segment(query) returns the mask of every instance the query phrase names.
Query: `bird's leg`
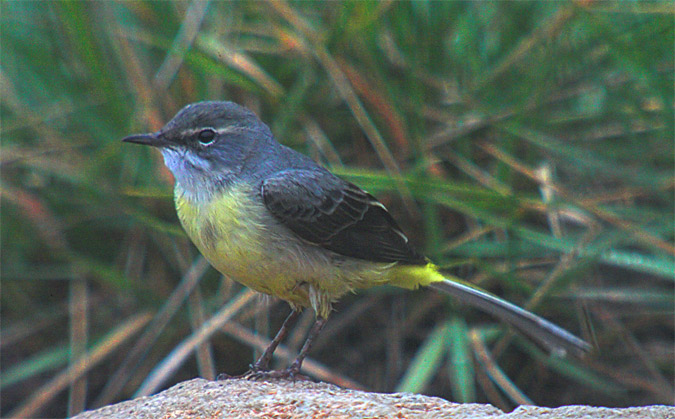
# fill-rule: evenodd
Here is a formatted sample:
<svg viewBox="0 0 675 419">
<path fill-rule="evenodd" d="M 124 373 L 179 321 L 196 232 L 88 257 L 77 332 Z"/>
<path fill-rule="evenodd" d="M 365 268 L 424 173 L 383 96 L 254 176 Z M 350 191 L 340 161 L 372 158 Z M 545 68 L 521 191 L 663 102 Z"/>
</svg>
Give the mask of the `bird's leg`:
<svg viewBox="0 0 675 419">
<path fill-rule="evenodd" d="M 216 379 L 219 380 L 223 380 L 248 377 L 254 379 L 259 378 L 263 378 L 269 375 L 268 367 L 274 352 L 280 343 L 287 335 L 291 326 L 297 319 L 300 313 L 300 311 L 293 309 L 283 323 L 281 327 L 272 341 L 258 360 L 254 364 L 250 365 L 250 370 L 241 375 L 233 376 L 223 373 L 219 374 Z"/>
<path fill-rule="evenodd" d="M 260 357 L 251 367 L 251 372 L 267 371 L 274 352 L 280 343 L 287 335 L 291 326 L 297 319 L 301 311 L 293 310 L 291 312 L 285 320 L 274 338 Z"/>
<path fill-rule="evenodd" d="M 256 380 L 265 379 L 289 379 L 293 380 L 300 379 L 306 380 L 310 378 L 298 374 L 300 370 L 303 361 L 310 349 L 313 341 L 320 332 L 327 320 L 323 318 L 318 318 L 310 331 L 306 340 L 297 357 L 289 367 L 283 370 L 266 371 L 256 370 L 255 369 L 246 375 L 247 378 Z"/>
<path fill-rule="evenodd" d="M 313 341 L 320 332 L 328 320 L 319 316 L 309 333 L 305 342 L 300 352 L 294 361 L 289 368 L 285 371 L 288 377 L 292 379 L 299 375 L 302 363 L 307 354 L 311 348 Z"/>
</svg>

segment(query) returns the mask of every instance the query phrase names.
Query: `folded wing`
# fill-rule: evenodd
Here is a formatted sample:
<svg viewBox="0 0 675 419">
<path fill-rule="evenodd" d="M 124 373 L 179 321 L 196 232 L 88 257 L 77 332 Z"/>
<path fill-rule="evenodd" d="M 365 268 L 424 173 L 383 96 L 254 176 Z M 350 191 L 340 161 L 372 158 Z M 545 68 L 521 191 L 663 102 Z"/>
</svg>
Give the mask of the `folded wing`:
<svg viewBox="0 0 675 419">
<path fill-rule="evenodd" d="M 279 221 L 304 240 L 345 256 L 377 262 L 400 262 L 410 264 L 426 264 L 426 258 L 414 250 L 401 230 L 384 206 L 371 195 L 358 187 L 323 170 L 306 170 L 294 169 L 281 172 L 265 180 L 261 188 L 262 199 L 266 207 Z"/>
</svg>

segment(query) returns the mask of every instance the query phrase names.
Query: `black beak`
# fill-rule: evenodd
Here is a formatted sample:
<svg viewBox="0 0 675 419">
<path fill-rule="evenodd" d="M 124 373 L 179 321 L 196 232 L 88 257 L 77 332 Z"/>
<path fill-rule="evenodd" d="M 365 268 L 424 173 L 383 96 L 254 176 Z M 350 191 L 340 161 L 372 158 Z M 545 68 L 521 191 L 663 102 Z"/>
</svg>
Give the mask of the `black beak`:
<svg viewBox="0 0 675 419">
<path fill-rule="evenodd" d="M 147 145 L 157 147 L 161 147 L 169 145 L 169 142 L 164 139 L 159 133 L 148 133 L 144 134 L 136 134 L 128 136 L 122 139 L 123 142 L 136 143 L 136 144 Z"/>
</svg>

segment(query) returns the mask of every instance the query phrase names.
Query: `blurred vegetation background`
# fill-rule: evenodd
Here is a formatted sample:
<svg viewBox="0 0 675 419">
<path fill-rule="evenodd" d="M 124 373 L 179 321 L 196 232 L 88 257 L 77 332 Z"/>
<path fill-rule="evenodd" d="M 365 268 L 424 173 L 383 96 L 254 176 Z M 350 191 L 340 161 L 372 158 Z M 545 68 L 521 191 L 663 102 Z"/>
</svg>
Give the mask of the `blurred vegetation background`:
<svg viewBox="0 0 675 419">
<path fill-rule="evenodd" d="M 264 303 L 207 266 L 178 226 L 172 201 L 172 180 L 157 151 L 121 144 L 122 136 L 159 129 L 184 104 L 202 100 L 233 100 L 256 111 L 278 138 L 380 197 L 420 249 L 445 268 L 563 326 L 593 343 L 597 349 L 584 360 L 552 356 L 483 314 L 428 291 L 407 292 L 383 287 L 343 299 L 311 353 L 306 372 L 315 378 L 374 391 L 414 391 L 462 402 L 489 402 L 507 411 L 522 403 L 619 405 L 674 404 L 674 79 L 674 11 L 673 2 L 587 2 L 569 2 L 203 2 L 2 2 L 0 56 L 2 279 L 0 347 L 2 416 L 61 417 L 138 395 L 152 393 L 189 378 L 243 373 L 289 310 L 283 302 Z M 311 324 L 314 313 L 307 313 L 285 345 L 292 357 Z"/>
</svg>

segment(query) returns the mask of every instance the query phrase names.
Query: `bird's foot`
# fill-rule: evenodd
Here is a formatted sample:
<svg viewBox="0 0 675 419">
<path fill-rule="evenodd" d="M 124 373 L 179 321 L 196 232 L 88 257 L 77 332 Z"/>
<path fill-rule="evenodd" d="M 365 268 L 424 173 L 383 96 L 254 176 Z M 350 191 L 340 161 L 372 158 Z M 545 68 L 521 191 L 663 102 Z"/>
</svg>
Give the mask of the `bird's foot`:
<svg viewBox="0 0 675 419">
<path fill-rule="evenodd" d="M 216 376 L 216 381 L 222 381 L 226 380 L 244 378 L 248 373 L 247 371 L 247 373 L 236 375 L 230 375 L 226 373 L 221 373 Z"/>
<path fill-rule="evenodd" d="M 301 374 L 294 368 L 288 368 L 281 370 L 267 370 L 255 369 L 253 368 L 242 377 L 246 379 L 258 381 L 259 380 L 265 380 L 278 379 L 296 381 L 308 381 L 311 379 L 306 376 Z"/>
<path fill-rule="evenodd" d="M 253 364 L 249 364 L 249 369 L 245 373 L 237 375 L 231 375 L 224 373 L 219 374 L 216 378 L 217 381 L 233 379 L 252 379 L 255 375 L 264 373 L 269 371 L 266 365 L 264 366 L 258 363 Z"/>
<path fill-rule="evenodd" d="M 231 375 L 224 373 L 219 374 L 216 378 L 217 381 L 236 379 L 245 379 L 257 381 L 262 381 L 267 380 L 278 379 L 296 381 L 307 381 L 311 380 L 309 377 L 299 373 L 298 369 L 291 367 L 281 370 L 270 370 L 261 367 L 254 364 L 249 366 L 249 370 L 243 374 L 235 375 Z"/>
</svg>

